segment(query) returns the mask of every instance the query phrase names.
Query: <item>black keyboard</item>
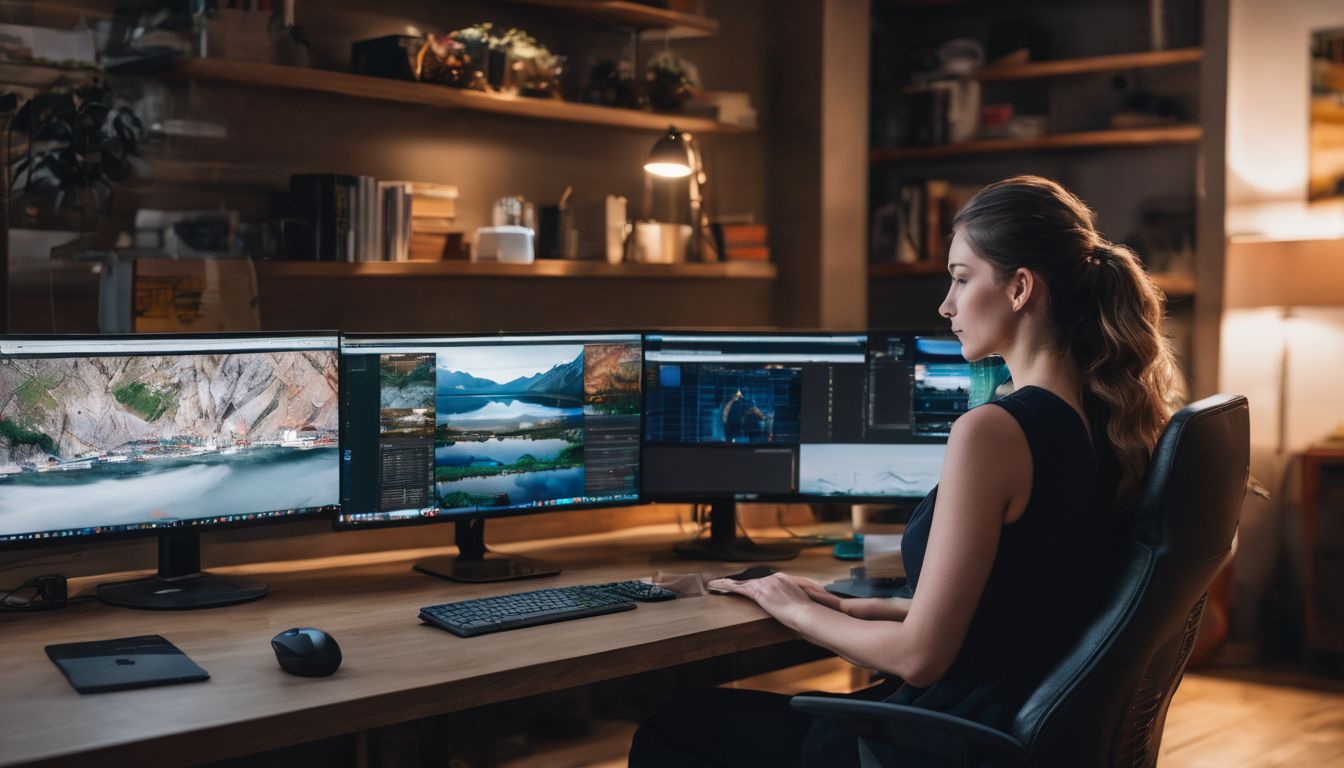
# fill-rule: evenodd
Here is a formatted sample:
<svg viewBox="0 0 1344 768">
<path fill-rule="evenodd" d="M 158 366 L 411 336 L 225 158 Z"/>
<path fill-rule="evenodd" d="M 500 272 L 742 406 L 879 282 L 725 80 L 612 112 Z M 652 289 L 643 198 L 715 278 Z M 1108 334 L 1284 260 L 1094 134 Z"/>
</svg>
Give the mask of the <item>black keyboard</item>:
<svg viewBox="0 0 1344 768">
<path fill-rule="evenodd" d="M 655 602 L 676 599 L 676 593 L 660 586 L 635 580 L 593 585 L 588 588 L 612 594 L 624 598 L 641 602 Z"/>
<path fill-rule="evenodd" d="M 423 621 L 463 637 L 468 637 L 495 632 L 635 609 L 635 604 L 628 599 L 615 596 L 611 593 L 583 586 L 570 586 L 545 589 L 428 606 L 420 609 L 419 618 Z"/>
</svg>

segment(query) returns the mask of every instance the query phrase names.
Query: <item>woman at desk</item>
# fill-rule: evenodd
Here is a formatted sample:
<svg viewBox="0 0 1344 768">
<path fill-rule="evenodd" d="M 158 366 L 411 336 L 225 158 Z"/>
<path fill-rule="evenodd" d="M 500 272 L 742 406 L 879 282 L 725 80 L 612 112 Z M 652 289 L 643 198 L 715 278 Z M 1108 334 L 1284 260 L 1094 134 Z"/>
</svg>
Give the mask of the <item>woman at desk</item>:
<svg viewBox="0 0 1344 768">
<path fill-rule="evenodd" d="M 950 289 L 939 310 L 961 342 L 966 360 L 1001 354 L 1016 384 L 1012 394 L 964 413 L 951 430 L 939 485 L 912 514 L 902 547 L 913 599 L 840 599 L 809 580 L 780 573 L 750 582 L 717 581 L 712 586 L 747 597 L 809 641 L 897 680 L 853 695 L 945 711 L 1005 730 L 1022 703 L 1081 630 L 1090 597 L 1108 575 L 1105 564 L 1123 538 L 1119 509 L 1136 492 L 1156 441 L 1169 416 L 1175 377 L 1174 356 L 1161 330 L 1162 297 L 1131 250 L 1108 242 L 1096 231 L 1091 209 L 1059 184 L 1039 177 L 1015 177 L 983 188 L 955 217 L 949 256 Z M 630 765 L 857 765 L 855 738 L 791 709 L 786 695 L 728 689 L 683 692 L 639 728 L 630 755 Z"/>
</svg>

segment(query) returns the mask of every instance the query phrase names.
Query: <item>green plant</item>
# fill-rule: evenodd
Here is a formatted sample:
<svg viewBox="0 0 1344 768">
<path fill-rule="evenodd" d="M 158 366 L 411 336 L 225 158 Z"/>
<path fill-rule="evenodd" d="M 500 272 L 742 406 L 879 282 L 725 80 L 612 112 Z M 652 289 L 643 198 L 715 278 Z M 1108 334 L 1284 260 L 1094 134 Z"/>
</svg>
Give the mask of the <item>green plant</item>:
<svg viewBox="0 0 1344 768">
<path fill-rule="evenodd" d="M 110 211 L 116 184 L 131 175 L 143 124 L 131 109 L 119 101 L 101 76 L 96 76 L 91 83 L 36 94 L 20 107 L 9 128 L 11 191 L 27 195 L 54 194 L 56 209 L 77 205 L 79 190 L 91 190 L 98 202 L 99 211 Z M 23 135 L 26 146 L 22 152 L 13 152 L 13 134 Z"/>
</svg>

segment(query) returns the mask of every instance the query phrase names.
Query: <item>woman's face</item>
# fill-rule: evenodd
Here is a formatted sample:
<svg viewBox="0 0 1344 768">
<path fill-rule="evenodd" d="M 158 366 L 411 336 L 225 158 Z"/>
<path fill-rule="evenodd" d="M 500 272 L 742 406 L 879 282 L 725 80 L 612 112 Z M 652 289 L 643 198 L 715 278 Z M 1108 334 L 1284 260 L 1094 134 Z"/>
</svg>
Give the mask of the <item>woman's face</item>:
<svg viewBox="0 0 1344 768">
<path fill-rule="evenodd" d="M 976 254 L 959 232 L 954 234 L 949 251 L 949 269 L 951 284 L 946 297 L 939 308 L 939 313 L 951 322 L 952 330 L 961 342 L 963 357 L 969 361 L 979 360 L 992 353 L 1001 352 L 1001 347 L 1008 338 L 1014 312 L 1008 282 L 1000 283 L 991 264 Z"/>
</svg>

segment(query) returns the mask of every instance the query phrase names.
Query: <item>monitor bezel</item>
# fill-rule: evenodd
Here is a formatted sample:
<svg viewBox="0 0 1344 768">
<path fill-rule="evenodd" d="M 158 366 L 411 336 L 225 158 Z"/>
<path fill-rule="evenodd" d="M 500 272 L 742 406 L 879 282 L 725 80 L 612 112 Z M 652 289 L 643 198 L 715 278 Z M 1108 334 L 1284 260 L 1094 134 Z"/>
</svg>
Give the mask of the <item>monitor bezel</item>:
<svg viewBox="0 0 1344 768">
<path fill-rule="evenodd" d="M 773 504 L 795 503 L 804 504 L 867 504 L 904 506 L 917 503 L 928 495 L 835 496 L 798 493 L 700 493 L 691 492 L 661 493 L 647 492 L 642 485 L 644 475 L 641 471 L 641 498 L 648 503 L 683 503 L 700 504 L 724 501 Z M 899 335 L 948 338 L 955 338 L 949 328 L 938 329 L 927 326 L 870 328 L 846 331 L 830 329 L 801 328 L 797 329 L 686 329 L 646 331 L 645 336 L 701 335 L 706 336 L 848 336 Z M 641 467 L 644 463 L 644 453 L 648 446 L 641 431 Z M 947 444 L 943 441 L 924 443 L 897 443 L 898 445 L 925 444 Z M 648 410 L 646 402 L 641 413 L 642 421 Z M 647 398 L 647 387 L 641 391 Z M 865 367 L 867 351 L 865 339 Z M 706 446 L 713 450 L 720 446 Z"/>
<path fill-rule="evenodd" d="M 637 506 L 646 503 L 642 490 L 642 465 L 639 486 L 633 499 L 596 502 L 585 502 L 562 505 L 491 510 L 447 511 L 431 516 L 424 515 L 402 519 L 361 522 L 345 521 L 339 504 L 332 518 L 333 531 L 343 532 L 451 523 L 461 520 L 478 519 L 486 520 L 509 517 L 605 508 Z M 644 361 L 644 330 L 582 329 L 560 331 L 550 330 L 508 331 L 504 330 L 477 332 L 458 331 L 433 333 L 425 332 L 402 333 L 386 332 L 345 333 L 341 335 L 341 340 L 366 341 L 393 340 L 476 339 L 535 337 L 539 339 L 576 336 L 638 336 L 640 351 L 641 390 L 640 395 L 640 458 L 642 463 L 644 420 L 644 394 L 642 380 Z M 343 397 L 340 412 L 343 425 L 346 412 Z M 340 365 L 341 384 L 344 385 L 345 367 Z M 341 479 L 344 484 L 346 465 L 342 460 Z"/>
<path fill-rule="evenodd" d="M 39 538 L 0 540 L 0 551 L 101 542 L 121 541 L 177 533 L 202 533 L 275 524 L 304 522 L 336 516 L 340 504 L 292 509 L 293 514 L 281 516 L 207 523 L 196 523 L 184 519 L 180 524 Z M 0 343 L 32 341 L 54 342 L 162 340 L 166 341 L 279 339 L 288 338 L 334 338 L 339 378 L 340 332 L 302 330 L 297 331 L 222 332 L 202 333 L 75 334 L 0 334 Z M 338 460 L 341 449 L 338 430 Z M 30 533 L 50 533 L 55 529 Z M 266 510 L 272 513 L 283 510 Z"/>
</svg>

